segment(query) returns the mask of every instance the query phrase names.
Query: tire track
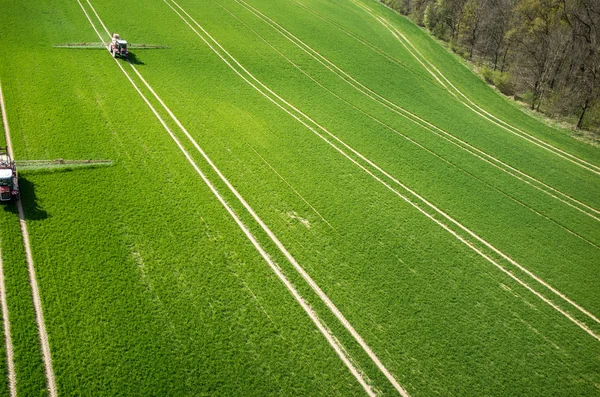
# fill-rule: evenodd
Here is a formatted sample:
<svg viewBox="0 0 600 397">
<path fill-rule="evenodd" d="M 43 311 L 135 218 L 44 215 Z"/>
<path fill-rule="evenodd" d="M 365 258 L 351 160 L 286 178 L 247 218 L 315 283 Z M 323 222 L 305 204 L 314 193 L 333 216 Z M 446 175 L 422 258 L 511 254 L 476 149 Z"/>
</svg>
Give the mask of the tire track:
<svg viewBox="0 0 600 397">
<path fill-rule="evenodd" d="M 317 12 L 308 7 L 297 0 L 288 0 L 290 1 L 312 14 L 323 21 L 330 24 L 340 30 L 344 33 L 360 43 L 365 46 L 376 52 L 385 58 L 389 61 L 401 67 L 406 71 L 414 74 L 415 72 L 409 69 L 409 67 L 396 57 L 389 54 L 369 41 L 364 39 L 345 28 L 341 25 L 323 16 Z"/>
<path fill-rule="evenodd" d="M 240 228 L 255 248 L 313 322 L 340 358 L 369 396 L 377 396 L 377 392 L 370 384 L 366 376 L 355 364 L 341 343 L 285 276 L 280 268 L 270 257 L 260 244 L 256 238 L 201 170 L 188 152 L 138 86 L 117 59 L 113 58 L 119 67 L 144 101 L 149 107 L 197 173 Z M 296 261 L 257 215 L 206 154 L 176 117 L 146 81 L 132 63 L 129 63 L 136 75 L 159 102 L 173 120 L 230 190 L 245 207 L 283 253 L 297 265 Z M 102 39 L 87 12 L 79 0 L 77 0 L 88 20 L 98 35 Z M 313 281 L 311 286 L 321 292 L 320 298 L 326 303 L 330 300 Z M 90 2 L 86 0 L 99 20 L 100 19 Z M 406 392 L 402 396 L 409 397 Z M 348 323 L 343 325 L 352 326 Z"/>
<path fill-rule="evenodd" d="M 38 284 L 35 269 L 28 230 L 25 218 L 21 197 L 19 196 L 17 202 L 18 215 L 24 246 L 29 275 L 37 326 L 38 330 L 45 370 L 48 392 L 50 397 L 57 397 L 57 389 L 54 372 L 52 364 L 51 352 L 43 314 L 42 303 Z M 15 160 L 11 139 L 9 126 L 6 114 L 4 99 L 0 84 L 0 105 L 3 120 L 7 146 L 10 157 Z"/>
<path fill-rule="evenodd" d="M 7 301 L 3 263 L 2 256 L 2 250 L 0 245 L 0 300 L 2 311 L 2 317 L 5 340 L 7 361 L 9 391 L 11 397 L 15 397 L 17 394 L 17 381 L 14 363 L 14 352 L 10 328 L 10 321 Z"/>
<path fill-rule="evenodd" d="M 273 20 L 243 0 L 233 0 L 262 20 L 295 45 L 359 92 L 393 112 L 450 143 L 462 150 L 466 151 L 480 160 L 519 180 L 599 222 L 600 222 L 600 211 L 545 183 L 455 136 L 396 104 L 365 86 L 318 52 Z M 446 88 L 444 84 L 433 72 L 429 71 L 442 87 Z M 414 143 L 411 139 L 396 130 L 395 132 Z"/>
<path fill-rule="evenodd" d="M 10 328 L 10 320 L 6 292 L 4 271 L 1 244 L 1 239 L 0 242 L 0 300 L 2 311 L 2 316 L 5 339 L 7 360 L 8 377 L 10 396 L 15 397 L 17 396 L 17 380 L 14 362 L 14 352 Z M 1 82 L 0 85 L 0 117 L 2 118 L 6 141 L 8 146 L 8 124 Z"/>
<path fill-rule="evenodd" d="M 600 336 L 593 331 L 585 324 L 574 317 L 549 299 L 544 296 L 504 267 L 458 233 L 426 211 L 418 204 L 412 200 L 418 201 L 427 208 L 434 211 L 437 215 L 442 217 L 493 252 L 549 290 L 564 301 L 592 320 L 600 324 L 600 320 L 595 316 L 561 292 L 499 250 L 481 237 L 477 235 L 395 178 L 373 162 L 281 97 L 254 76 L 246 69 L 230 54 L 194 19 L 178 4 L 173 0 L 164 0 L 177 14 L 209 47 L 218 56 L 237 74 L 247 83 L 278 107 L 302 124 L 346 158 L 387 188 L 403 200 L 433 221 L 471 249 L 568 319 L 595 339 L 600 341 Z M 195 28 L 169 3 L 175 4 L 214 44 L 212 44 Z M 370 169 L 351 156 L 326 137 L 328 136 L 363 162 L 367 164 Z M 407 193 L 403 194 L 394 188 L 392 184 L 400 187 Z M 391 182 L 385 181 L 374 173 L 379 173 Z M 414 200 L 408 199 L 408 195 L 412 196 Z M 223 53 L 219 52 L 215 47 L 219 48 Z M 229 60 L 225 59 L 225 53 Z M 317 132 L 321 130 L 324 134 Z"/>
<path fill-rule="evenodd" d="M 600 250 L 600 247 L 594 243 L 553 219 L 543 214 L 509 194 L 485 181 L 454 163 L 446 159 L 440 155 L 400 132 L 391 126 L 382 121 L 354 105 L 325 86 L 310 75 L 294 62 L 270 43 L 251 27 L 244 22 L 236 15 L 224 6 L 217 2 L 216 4 L 251 31 L 275 52 L 276 52 L 296 69 L 321 88 L 350 107 L 379 124 L 383 127 L 402 137 L 445 163 L 450 166 L 459 170 L 501 194 L 507 197 L 512 201 L 554 224 L 573 236 Z"/>
</svg>

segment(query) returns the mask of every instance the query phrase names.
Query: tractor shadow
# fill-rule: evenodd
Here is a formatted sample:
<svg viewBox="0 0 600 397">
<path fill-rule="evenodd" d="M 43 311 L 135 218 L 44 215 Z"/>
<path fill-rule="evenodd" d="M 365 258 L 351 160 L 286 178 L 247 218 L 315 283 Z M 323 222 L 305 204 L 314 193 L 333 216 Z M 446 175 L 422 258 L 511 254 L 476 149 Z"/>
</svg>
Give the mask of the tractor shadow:
<svg viewBox="0 0 600 397">
<path fill-rule="evenodd" d="M 39 206 L 37 197 L 35 191 L 35 184 L 22 176 L 19 176 L 19 183 L 20 197 L 22 202 L 25 218 L 27 220 L 38 221 L 46 219 L 51 216 L 44 209 Z M 18 215 L 18 211 L 16 201 L 13 200 L 5 206 L 4 210 Z"/>
<path fill-rule="evenodd" d="M 136 54 L 132 52 L 129 52 L 128 57 L 129 62 L 130 62 L 135 65 L 145 65 L 144 62 L 143 62 L 137 58 Z"/>
<path fill-rule="evenodd" d="M 39 206 L 37 197 L 35 191 L 35 184 L 22 176 L 20 176 L 19 183 L 20 195 L 26 220 L 32 220 L 37 221 L 47 219 L 50 215 L 44 209 Z"/>
</svg>

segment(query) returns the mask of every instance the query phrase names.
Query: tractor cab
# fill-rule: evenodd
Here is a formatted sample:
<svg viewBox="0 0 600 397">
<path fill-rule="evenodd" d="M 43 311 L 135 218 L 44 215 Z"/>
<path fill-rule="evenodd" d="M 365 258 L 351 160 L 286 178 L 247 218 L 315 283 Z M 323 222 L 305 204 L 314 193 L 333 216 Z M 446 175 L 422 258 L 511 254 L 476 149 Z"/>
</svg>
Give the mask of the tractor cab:
<svg viewBox="0 0 600 397">
<path fill-rule="evenodd" d="M 12 197 L 11 193 L 12 179 L 12 169 L 4 169 L 0 168 L 0 201 L 9 201 Z"/>
<path fill-rule="evenodd" d="M 128 44 L 126 40 L 121 40 L 119 33 L 113 33 L 108 49 L 114 57 L 128 57 Z"/>
<path fill-rule="evenodd" d="M 125 40 L 117 40 L 117 49 L 120 55 L 122 56 L 126 56 L 128 53 L 127 45 L 128 45 L 127 41 Z"/>
<path fill-rule="evenodd" d="M 18 195 L 18 180 L 15 163 L 11 159 L 6 148 L 0 148 L 0 201 L 9 201 Z"/>
</svg>

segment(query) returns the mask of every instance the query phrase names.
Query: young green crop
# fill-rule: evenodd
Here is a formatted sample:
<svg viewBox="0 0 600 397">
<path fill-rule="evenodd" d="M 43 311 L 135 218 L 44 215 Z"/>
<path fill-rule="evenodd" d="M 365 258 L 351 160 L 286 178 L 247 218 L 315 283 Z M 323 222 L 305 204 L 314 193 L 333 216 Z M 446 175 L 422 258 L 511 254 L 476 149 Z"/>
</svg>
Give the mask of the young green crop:
<svg viewBox="0 0 600 397">
<path fill-rule="evenodd" d="M 14 353 L 14 360 L 17 383 L 17 393 L 24 395 L 44 395 L 46 386 L 39 342 L 28 275 L 20 229 L 14 203 L 4 204 L 0 212 L 0 236 L 2 243 L 2 252 L 5 283 L 11 328 L 11 335 Z M 22 178 L 20 188 L 24 195 L 31 193 L 30 185 L 26 179 Z M 3 383 L 6 387 L 6 392 L 8 395 L 8 378 L 6 377 Z M 5 358 L 2 365 L 7 369 Z M 1 347 L 5 350 L 4 339 Z M 28 208 L 31 212 L 34 208 Z M 6 369 L 3 373 L 7 374 Z"/>
<path fill-rule="evenodd" d="M 13 53 L 0 67 L 17 153 L 26 158 L 99 158 L 115 160 L 112 167 L 45 173 L 28 173 L 29 222 L 60 394 L 269 395 L 361 394 L 362 389 L 218 203 L 105 51 L 54 49 L 49 44 L 95 40 L 93 32 L 76 1 L 28 4 L 23 11 L 10 8 L 0 19 L 10 27 L 10 36 L 0 38 L 0 56 L 30 36 L 35 44 L 27 51 Z M 599 348 L 593 338 L 387 189 L 294 119 L 271 103 L 228 68 L 164 2 L 106 1 L 92 2 L 107 26 L 130 41 L 166 44 L 171 49 L 135 52 L 138 69 L 236 188 L 343 313 L 411 395 L 482 395 L 597 394 Z M 598 250 L 573 232 L 599 246 L 600 236 L 593 220 L 471 156 L 366 98 L 244 9 L 235 1 L 178 2 L 256 77 L 335 134 L 441 208 L 592 311 L 598 314 L 595 266 Z M 594 178 L 478 118 L 435 83 L 383 28 L 352 3 L 304 2 L 402 61 L 401 67 L 293 2 L 252 1 L 254 5 L 365 84 L 419 115 L 593 205 L 599 186 Z M 176 133 L 197 162 L 306 299 L 330 327 L 377 388 L 390 395 L 394 390 L 352 339 L 180 132 Z M 423 33 L 380 11 L 402 26 L 419 48 L 444 60 L 443 72 L 492 110 L 539 135 L 558 135 L 508 108 L 452 58 L 442 54 Z M 598 153 L 559 137 L 555 143 L 595 160 Z M 381 120 L 436 154 L 423 150 L 369 117 Z M 289 63 L 282 55 L 293 61 L 316 82 Z"/>
<path fill-rule="evenodd" d="M 32 204 L 26 208 L 60 393 L 105 394 L 221 395 L 314 394 L 357 394 L 360 387 L 281 284 L 272 277 L 266 266 L 204 185 L 189 171 L 189 167 L 133 90 L 123 93 L 124 77 L 117 75 L 105 51 L 85 51 L 86 62 L 74 61 L 71 53 L 46 47 L 12 58 L 12 63 L 2 68 L 9 112 L 17 155 L 32 158 L 109 158 L 115 161 L 114 167 L 21 175 L 32 188 L 25 193 Z M 66 2 L 56 8 L 78 16 L 74 19 L 58 18 L 51 22 L 79 21 L 70 32 L 63 29 L 45 40 L 71 41 L 84 30 L 87 22 Z M 49 24 L 33 22 L 14 27 L 17 33 L 26 30 L 55 32 Z M 46 84 L 28 80 L 30 66 Z M 20 12 L 7 14 L 15 18 Z"/>
<path fill-rule="evenodd" d="M 594 220 L 557 201 L 552 204 L 552 199 L 536 192 L 521 181 L 507 178 L 498 171 L 481 173 L 481 166 L 466 163 L 463 159 L 462 169 L 454 167 L 456 148 L 444 148 L 441 154 L 447 157 L 450 152 L 450 164 L 393 134 L 345 110 L 340 101 L 331 100 L 315 105 L 298 106 L 304 109 L 311 109 L 311 114 L 323 115 L 320 120 L 334 132 L 339 132 L 341 137 L 403 181 L 489 241 L 536 271 L 546 271 L 542 274 L 553 282 L 556 277 L 552 274 L 572 271 L 571 278 L 579 274 L 579 279 L 573 279 L 571 293 L 578 294 L 578 299 L 584 299 L 587 305 L 596 305 L 593 278 L 587 276 L 595 268 L 591 265 L 595 259 L 599 235 Z M 301 98 L 311 102 L 319 99 L 319 94 L 304 92 L 303 87 L 313 88 L 315 84 L 305 80 L 304 84 L 281 85 L 280 90 L 292 97 L 294 104 L 302 103 Z M 539 200 L 546 209 L 549 203 L 560 208 L 561 216 L 555 219 L 539 213 Z M 514 196 L 524 189 L 536 197 L 531 204 L 525 205 Z M 573 236 L 571 229 L 564 227 L 562 223 L 574 221 L 580 226 L 574 231 L 584 238 Z M 287 83 L 294 77 L 288 69 L 279 73 L 285 74 Z M 555 243 L 532 250 L 540 242 L 556 241 Z M 271 68 L 268 75 L 273 79 L 277 78 L 277 69 Z M 498 178 L 508 179 L 510 185 L 498 185 Z M 260 62 L 267 63 L 269 56 L 265 55 Z M 239 43 L 242 37 L 237 37 L 231 43 Z M 572 248 L 565 251 L 565 244 L 572 244 Z M 262 53 L 267 52 L 267 47 L 257 52 Z M 262 77 L 260 69 L 255 75 Z M 244 48 L 252 47 L 247 44 L 242 44 Z M 459 156 L 466 157 L 459 150 Z M 350 131 L 355 134 L 348 138 Z M 563 279 L 556 282 L 569 282 Z M 487 185 L 481 183 L 482 177 Z M 366 137 L 364 131 L 370 131 Z M 562 289 L 566 284 L 559 284 Z M 333 114 L 336 118 L 330 121 Z"/>
<path fill-rule="evenodd" d="M 311 173 L 312 172 L 307 172 L 307 165 L 305 164 L 307 161 L 306 157 L 307 153 L 306 152 L 302 153 L 303 158 L 302 159 L 303 161 L 301 167 L 300 165 L 296 165 L 297 169 L 302 169 L 301 173 L 305 175 L 316 175 L 320 174 L 317 172 Z M 289 141 L 289 135 L 291 134 L 289 130 L 287 130 L 288 133 L 286 137 L 286 141 L 285 145 L 288 146 L 294 146 L 298 147 L 298 145 L 295 145 Z M 189 98 L 190 103 L 190 107 L 192 102 L 197 103 L 195 104 L 199 103 L 199 97 Z M 158 77 L 155 77 L 157 82 L 161 81 L 161 77 L 164 79 L 163 81 L 171 81 L 171 80 L 167 78 L 165 79 L 164 76 L 156 76 Z M 289 154 L 285 155 L 282 155 L 286 158 L 285 162 L 290 162 L 292 157 L 294 157 Z M 233 40 L 232 39 L 230 43 L 233 47 L 235 42 L 241 41 L 240 37 L 235 37 L 237 38 Z M 319 190 L 319 189 L 315 187 L 316 183 L 312 178 L 309 183 L 312 185 L 315 190 Z M 299 84 L 293 86 L 293 90 L 296 90 L 300 88 L 298 87 L 303 87 L 303 85 Z M 233 90 L 235 89 L 231 87 L 232 84 L 230 80 L 227 80 L 227 83 L 230 89 Z M 589 289 L 590 297 L 592 297 L 596 294 L 592 291 L 594 290 L 590 290 Z M 589 260 L 594 258 L 591 256 L 587 255 L 585 260 Z M 197 64 L 196 67 L 190 67 L 190 69 L 195 69 L 201 67 Z M 246 44 L 240 44 L 240 46 L 244 45 L 245 49 L 250 47 Z M 229 31 L 233 31 L 233 29 L 228 29 L 228 27 L 223 27 L 223 29 L 225 29 Z M 270 69 L 270 75 L 274 74 L 274 69 Z M 235 156 L 242 156 L 241 152 L 237 152 Z M 280 151 L 283 146 L 283 141 L 281 145 L 278 148 Z M 252 181 L 256 180 L 252 178 L 248 179 L 246 177 L 246 180 Z M 231 146 L 228 146 L 226 150 L 231 151 Z M 255 49 L 255 50 L 259 54 L 263 52 Z M 532 256 L 535 255 L 535 252 L 531 252 Z M 196 84 L 199 88 L 202 84 Z M 316 107 L 312 107 L 311 110 L 313 109 L 317 109 Z M 223 122 L 222 119 L 219 119 L 219 122 Z M 219 18 L 219 21 L 223 22 L 223 20 Z M 252 55 L 256 58 L 258 56 L 256 55 Z M 242 181 L 238 181 L 238 183 L 243 183 Z M 265 61 L 261 58 L 261 62 Z M 305 95 L 305 97 L 310 97 L 307 95 Z M 208 114 L 211 111 L 207 111 Z M 165 87 L 164 89 L 169 89 Z M 223 72 L 221 71 L 221 73 L 225 73 Z M 590 303 L 592 299 L 590 299 Z M 205 107 L 206 105 L 202 106 Z M 251 130 L 255 131 L 254 129 Z M 217 19 L 216 17 L 215 20 Z M 300 96 L 302 95 L 297 95 Z M 183 99 L 178 99 L 181 100 Z"/>
</svg>

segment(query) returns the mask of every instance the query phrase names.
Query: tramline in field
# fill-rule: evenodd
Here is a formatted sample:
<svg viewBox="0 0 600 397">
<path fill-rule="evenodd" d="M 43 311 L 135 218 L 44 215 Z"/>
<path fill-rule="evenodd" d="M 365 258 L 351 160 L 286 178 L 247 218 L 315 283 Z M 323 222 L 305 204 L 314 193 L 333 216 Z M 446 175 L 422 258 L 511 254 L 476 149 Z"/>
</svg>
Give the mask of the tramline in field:
<svg viewBox="0 0 600 397">
<path fill-rule="evenodd" d="M 9 201 L 13 198 L 17 198 L 19 194 L 18 181 L 18 177 L 15 163 L 11 158 L 8 152 L 8 147 L 0 147 L 0 201 Z"/>
</svg>

